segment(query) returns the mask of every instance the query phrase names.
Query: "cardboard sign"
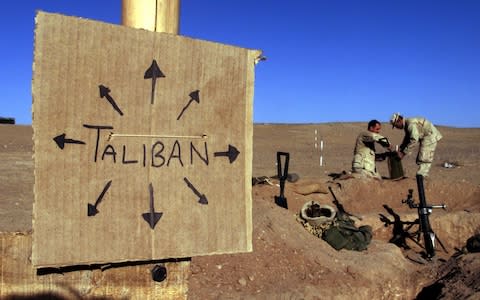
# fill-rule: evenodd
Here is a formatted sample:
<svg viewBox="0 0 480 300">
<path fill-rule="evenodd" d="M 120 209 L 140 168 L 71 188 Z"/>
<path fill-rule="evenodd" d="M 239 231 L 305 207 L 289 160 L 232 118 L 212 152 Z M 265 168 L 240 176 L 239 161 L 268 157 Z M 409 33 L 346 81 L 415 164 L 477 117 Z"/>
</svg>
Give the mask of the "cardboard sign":
<svg viewBox="0 0 480 300">
<path fill-rule="evenodd" d="M 251 181 L 252 163 L 252 106 L 254 75 L 254 62 L 261 52 L 168 34 L 152 32 L 59 15 L 40 12 L 36 18 L 33 91 L 33 116 L 35 171 L 33 235 L 33 265 L 42 267 L 157 259 L 227 253 L 252 251 Z"/>
</svg>

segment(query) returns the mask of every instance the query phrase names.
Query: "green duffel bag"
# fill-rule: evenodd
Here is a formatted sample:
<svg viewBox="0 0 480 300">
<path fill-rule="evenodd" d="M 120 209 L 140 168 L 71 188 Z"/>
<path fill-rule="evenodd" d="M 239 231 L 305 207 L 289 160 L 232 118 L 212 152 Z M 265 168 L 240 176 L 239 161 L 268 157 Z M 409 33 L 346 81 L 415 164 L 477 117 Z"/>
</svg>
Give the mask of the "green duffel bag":
<svg viewBox="0 0 480 300">
<path fill-rule="evenodd" d="M 365 225 L 358 228 L 353 225 L 353 222 L 337 222 L 329 228 L 323 233 L 322 238 L 330 245 L 337 250 L 345 249 L 359 251 L 366 250 L 371 240 L 372 236 L 372 230 L 371 226 Z"/>
</svg>

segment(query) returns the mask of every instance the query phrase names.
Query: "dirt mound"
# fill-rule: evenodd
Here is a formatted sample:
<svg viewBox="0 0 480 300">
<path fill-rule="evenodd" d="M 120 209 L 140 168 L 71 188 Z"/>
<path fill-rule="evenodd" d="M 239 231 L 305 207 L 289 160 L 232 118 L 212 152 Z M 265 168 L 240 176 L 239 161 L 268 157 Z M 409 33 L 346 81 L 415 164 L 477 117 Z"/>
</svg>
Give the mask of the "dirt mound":
<svg viewBox="0 0 480 300">
<path fill-rule="evenodd" d="M 417 291 L 412 290 L 405 294 L 411 284 L 411 280 L 417 281 L 408 275 L 419 268 L 407 260 L 396 246 L 384 242 L 374 241 L 366 252 L 346 251 L 336 251 L 322 240 L 310 234 L 297 222 L 294 214 L 262 199 L 254 201 L 254 252 L 244 254 L 193 258 L 192 264 L 193 272 L 190 282 L 192 299 L 208 299 L 228 297 L 237 298 L 258 296 L 262 298 L 277 298 L 310 299 L 315 297 L 324 298 L 333 298 L 339 295 L 356 295 L 360 298 L 367 298 L 372 295 L 389 298 L 402 294 L 412 298 Z M 389 278 L 388 282 L 378 280 L 378 278 Z"/>
<path fill-rule="evenodd" d="M 302 203 L 312 200 L 332 205 L 332 195 L 320 192 L 306 195 L 296 193 L 294 187 L 301 184 L 301 180 L 296 184 L 287 184 L 285 195 L 289 205 L 289 211 L 274 204 L 273 198 L 278 192 L 279 186 L 267 184 L 254 186 L 253 220 L 254 224 L 254 252 L 235 255 L 196 257 L 192 259 L 192 266 L 194 271 L 190 280 L 191 295 L 192 299 L 230 297 L 234 298 L 255 297 L 263 298 L 278 297 L 297 299 L 333 298 L 338 299 L 347 299 L 354 295 L 359 299 L 375 298 L 388 299 L 413 299 L 425 285 L 429 284 L 438 277 L 438 269 L 455 251 L 455 247 L 461 247 L 472 233 L 480 230 L 478 205 L 469 192 L 465 194 L 467 200 L 463 201 L 470 212 L 463 211 L 434 212 L 430 218 L 434 230 L 442 240 L 448 252 L 438 251 L 436 261 L 430 262 L 422 261 L 420 254 L 423 250 L 412 241 L 407 241 L 412 249 L 406 251 L 387 241 L 392 237 L 392 226 L 385 227 L 379 216 L 380 212 L 389 216 L 382 207 L 383 203 L 391 206 L 403 219 L 413 221 L 418 214 L 400 201 L 412 184 L 411 179 L 400 182 L 374 182 L 354 179 L 341 182 L 341 189 L 337 182 L 323 183 L 330 187 L 347 210 L 362 217 L 363 221 L 357 221 L 358 226 L 365 224 L 372 225 L 374 232 L 374 238 L 367 251 L 360 252 L 343 250 L 337 252 L 325 242 L 309 233 L 295 220 Z M 391 192 L 391 197 L 383 197 Z M 306 185 L 311 185 L 310 179 Z M 379 185 L 372 188 L 372 184 Z"/>
<path fill-rule="evenodd" d="M 476 299 L 479 297 L 480 289 L 480 277 L 477 275 L 480 274 L 480 253 L 472 253 L 457 257 L 453 257 L 444 264 L 440 266 L 436 275 L 438 279 L 431 284 L 423 288 L 416 298 L 420 300 L 435 299 Z"/>
</svg>

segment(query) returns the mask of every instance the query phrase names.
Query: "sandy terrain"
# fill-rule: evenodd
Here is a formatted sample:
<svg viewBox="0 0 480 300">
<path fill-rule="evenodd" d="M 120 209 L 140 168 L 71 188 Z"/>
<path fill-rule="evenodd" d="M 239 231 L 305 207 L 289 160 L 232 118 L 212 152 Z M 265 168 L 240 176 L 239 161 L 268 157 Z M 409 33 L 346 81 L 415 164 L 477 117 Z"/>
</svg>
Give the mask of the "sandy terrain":
<svg viewBox="0 0 480 300">
<path fill-rule="evenodd" d="M 392 236 L 392 226 L 386 226 L 380 219 L 379 213 L 391 217 L 382 206 L 387 205 L 405 221 L 413 221 L 416 217 L 416 211 L 401 203 L 409 189 L 415 189 L 414 197 L 417 201 L 415 174 L 415 156 L 408 156 L 402 161 L 408 178 L 398 181 L 385 180 L 377 181 L 360 179 L 334 180 L 328 174 L 350 170 L 355 137 L 367 125 L 363 123 L 329 123 L 305 125 L 254 125 L 253 176 L 271 176 L 276 174 L 276 151 L 290 152 L 289 172 L 300 175 L 300 181 L 286 184 L 285 193 L 289 207 L 288 211 L 274 204 L 274 196 L 279 195 L 278 181 L 272 180 L 273 185 L 261 184 L 253 186 L 253 253 L 196 257 L 192 258 L 189 285 L 189 298 L 194 299 L 391 299 L 437 299 L 480 298 L 480 253 L 471 253 L 453 257 L 456 248 L 462 248 L 469 237 L 480 232 L 480 128 L 466 129 L 438 127 L 444 137 L 438 145 L 435 162 L 425 186 L 427 202 L 431 204 L 446 203 L 447 210 L 436 210 L 429 216 L 433 228 L 449 253 L 438 248 L 434 261 L 421 264 L 414 261 L 419 258 L 423 249 L 408 240 L 409 251 L 387 242 Z M 26 231 L 31 229 L 33 190 L 32 127 L 27 126 L 0 125 L 0 231 Z M 373 239 L 367 250 L 362 252 L 343 250 L 337 251 L 304 229 L 295 216 L 305 202 L 314 200 L 332 206 L 332 196 L 328 191 L 327 186 L 331 186 L 335 194 L 349 212 L 359 215 L 364 219 L 356 225 L 369 224 L 373 229 Z M 385 125 L 382 131 L 395 145 L 401 142 L 402 132 Z M 320 192 L 304 195 L 296 193 L 312 183 L 317 184 Z M 386 162 L 378 162 L 378 169 L 383 176 L 388 177 Z M 315 144 L 315 130 L 317 130 L 317 145 L 324 144 L 323 153 Z M 444 168 L 444 162 L 451 163 L 455 168 Z"/>
</svg>

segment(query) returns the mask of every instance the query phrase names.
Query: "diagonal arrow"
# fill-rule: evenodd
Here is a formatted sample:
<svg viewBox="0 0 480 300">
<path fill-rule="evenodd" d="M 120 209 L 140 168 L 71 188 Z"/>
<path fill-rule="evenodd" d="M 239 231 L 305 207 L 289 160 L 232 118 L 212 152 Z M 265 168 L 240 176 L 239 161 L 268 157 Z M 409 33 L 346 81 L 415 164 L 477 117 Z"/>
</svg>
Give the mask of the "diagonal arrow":
<svg viewBox="0 0 480 300">
<path fill-rule="evenodd" d="M 152 85 L 151 100 L 151 104 L 155 103 L 154 102 L 154 99 L 156 83 L 156 79 L 161 77 L 165 77 L 165 76 L 158 66 L 156 60 L 153 60 L 151 65 L 146 71 L 144 75 L 144 79 L 152 79 Z"/>
<path fill-rule="evenodd" d="M 65 145 L 65 143 L 76 144 L 85 144 L 85 142 L 78 140 L 71 139 L 67 139 L 65 138 L 66 134 L 64 133 L 53 138 L 54 142 L 55 141 L 59 148 L 63 150 Z"/>
<path fill-rule="evenodd" d="M 193 101 L 200 103 L 199 90 L 195 90 L 189 94 L 190 98 L 189 102 L 187 104 L 182 110 L 177 119 L 178 120 L 180 119 L 184 112 L 189 106 Z"/>
<path fill-rule="evenodd" d="M 99 85 L 100 95 L 101 98 L 105 98 L 120 115 L 123 116 L 123 113 L 117 105 L 115 101 L 110 95 L 110 90 L 108 87 L 101 85 Z"/>
<path fill-rule="evenodd" d="M 150 211 L 142 214 L 143 219 L 148 223 L 151 229 L 154 229 L 155 226 L 162 216 L 164 214 L 161 212 L 155 212 L 154 205 L 154 201 L 153 188 L 152 183 L 149 184 L 150 202 Z"/>
<path fill-rule="evenodd" d="M 200 193 L 189 181 L 185 176 L 184 179 L 184 180 L 189 188 L 194 192 L 194 194 L 198 196 L 199 198 L 198 202 L 201 204 L 208 204 L 208 200 L 205 195 Z"/>
<path fill-rule="evenodd" d="M 97 199 L 94 205 L 88 203 L 88 210 L 87 212 L 88 216 L 95 216 L 95 215 L 100 212 L 97 210 L 97 206 L 99 205 L 103 198 L 105 194 L 108 190 L 111 185 L 112 181 L 111 179 L 105 186 L 101 193 Z"/>
<path fill-rule="evenodd" d="M 224 152 L 216 152 L 215 151 L 214 156 L 227 156 L 229 159 L 230 163 L 233 163 L 236 159 L 239 153 L 240 153 L 237 149 L 237 148 L 231 145 L 228 146 L 228 151 Z"/>
</svg>

